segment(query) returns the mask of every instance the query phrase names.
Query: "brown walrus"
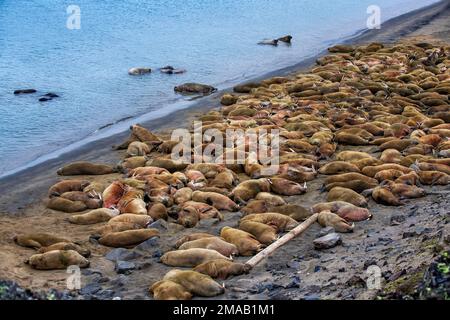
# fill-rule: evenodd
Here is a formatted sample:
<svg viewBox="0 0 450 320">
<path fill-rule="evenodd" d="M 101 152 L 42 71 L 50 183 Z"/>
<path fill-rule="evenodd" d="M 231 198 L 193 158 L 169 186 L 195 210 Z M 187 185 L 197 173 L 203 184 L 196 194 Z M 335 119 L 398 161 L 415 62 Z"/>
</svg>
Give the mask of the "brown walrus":
<svg viewBox="0 0 450 320">
<path fill-rule="evenodd" d="M 213 260 L 201 264 L 196 267 L 192 270 L 200 273 L 205 274 L 213 278 L 223 279 L 224 280 L 231 276 L 245 274 L 249 272 L 250 268 L 248 265 L 242 263 L 238 263 L 227 260 L 221 259 Z"/>
<path fill-rule="evenodd" d="M 56 236 L 46 233 L 29 233 L 31 234 L 17 235 L 13 237 L 14 242 L 19 245 L 25 247 L 29 247 L 37 249 L 42 247 L 46 247 L 52 245 L 56 243 L 65 242 L 70 243 L 71 241 L 61 237 Z"/>
<path fill-rule="evenodd" d="M 235 245 L 238 249 L 241 256 L 249 256 L 253 255 L 262 249 L 262 246 L 260 242 L 256 240 L 254 236 L 247 232 L 229 227 L 222 227 L 220 235 L 226 241 Z"/>
<path fill-rule="evenodd" d="M 152 203 L 148 205 L 148 210 L 147 214 L 152 217 L 153 220 L 155 221 L 160 219 L 167 220 L 168 218 L 167 208 L 161 203 Z"/>
<path fill-rule="evenodd" d="M 87 205 L 83 202 L 79 201 L 72 201 L 64 198 L 58 197 L 54 197 L 49 200 L 47 204 L 47 208 L 54 210 L 70 213 L 83 211 L 87 209 Z"/>
<path fill-rule="evenodd" d="M 207 297 L 211 297 L 219 295 L 224 292 L 224 288 L 207 275 L 194 271 L 189 270 L 185 270 L 173 269 L 164 276 L 163 280 L 167 280 L 172 281 L 179 284 L 185 288 L 186 290 L 195 295 Z"/>
<path fill-rule="evenodd" d="M 399 206 L 405 204 L 399 200 L 388 188 L 381 186 L 377 187 L 372 190 L 372 198 L 378 203 L 386 205 Z"/>
<path fill-rule="evenodd" d="M 129 222 L 115 222 L 111 223 L 111 222 L 97 228 L 92 232 L 91 237 L 95 239 L 98 239 L 104 235 L 105 235 L 112 232 L 117 232 L 135 229 L 139 229 L 143 227 L 138 224 L 137 224 Z"/>
<path fill-rule="evenodd" d="M 71 180 L 63 180 L 55 184 L 49 189 L 48 194 L 49 197 L 56 197 L 66 192 L 73 191 L 81 191 L 90 184 L 90 182 L 85 180 L 78 180 L 75 179 Z"/>
<path fill-rule="evenodd" d="M 149 288 L 149 292 L 152 294 L 155 300 L 189 300 L 192 298 L 192 294 L 185 288 L 181 285 L 175 282 L 168 280 L 162 280 L 155 283 Z"/>
<path fill-rule="evenodd" d="M 282 231 L 291 230 L 297 226 L 298 222 L 290 217 L 279 213 L 271 212 L 267 212 L 269 213 L 265 213 L 253 214 L 247 215 L 241 218 L 241 222 L 247 221 L 251 221 L 258 222 L 274 227 L 278 231 Z"/>
<path fill-rule="evenodd" d="M 260 222 L 252 221 L 241 221 L 238 228 L 253 235 L 259 242 L 263 244 L 268 245 L 275 241 L 277 238 L 277 230 L 270 225 L 265 224 Z"/>
<path fill-rule="evenodd" d="M 268 211 L 273 212 L 279 213 L 285 215 L 286 215 L 297 221 L 302 221 L 306 219 L 310 216 L 312 215 L 312 214 L 311 210 L 301 206 L 294 204 L 285 204 L 287 205 L 278 206 L 274 206 L 270 207 Z"/>
<path fill-rule="evenodd" d="M 25 263 L 30 265 L 32 268 L 40 270 L 65 269 L 70 266 L 75 265 L 81 268 L 85 268 L 89 266 L 89 262 L 86 258 L 81 255 L 76 251 L 72 250 L 53 250 L 40 254 L 36 254 L 31 256 Z"/>
<path fill-rule="evenodd" d="M 128 213 L 130 214 L 121 214 L 112 218 L 108 221 L 108 225 L 109 224 L 120 222 L 124 222 L 129 223 L 136 224 L 144 228 L 148 225 L 153 222 L 153 218 L 147 215 L 139 215 Z"/>
<path fill-rule="evenodd" d="M 187 249 L 196 248 L 202 248 L 207 249 L 214 250 L 227 257 L 239 254 L 239 252 L 236 246 L 230 243 L 229 243 L 218 237 L 208 237 L 186 242 L 179 246 L 179 249 L 183 250 Z"/>
<path fill-rule="evenodd" d="M 161 258 L 161 262 L 167 265 L 177 267 L 194 267 L 205 262 L 217 259 L 221 259 L 232 260 L 214 250 L 207 249 L 203 248 L 191 248 L 183 250 L 180 249 L 173 251 L 166 252 Z"/>
<path fill-rule="evenodd" d="M 129 230 L 118 232 L 112 232 L 107 234 L 103 236 L 99 239 L 99 243 L 106 246 L 113 247 L 133 247 L 144 241 L 148 239 L 159 235 L 159 231 L 157 229 L 149 228 L 147 229 L 143 229 Z"/>
<path fill-rule="evenodd" d="M 193 201 L 205 203 L 211 205 L 219 210 L 236 211 L 239 209 L 239 206 L 233 201 L 227 197 L 221 194 L 213 192 L 194 191 L 192 195 L 192 199 Z"/>
<path fill-rule="evenodd" d="M 183 243 L 200 239 L 211 237 L 215 237 L 217 236 L 208 233 L 204 233 L 200 232 L 198 233 L 192 233 L 184 236 L 177 240 L 176 245 L 175 243 L 175 248 L 179 248 Z"/>
<path fill-rule="evenodd" d="M 109 185 L 103 192 L 102 195 L 103 203 L 103 207 L 107 208 L 116 207 L 118 203 L 122 197 L 125 191 L 125 186 L 122 182 L 118 181 L 115 181 Z"/>
<path fill-rule="evenodd" d="M 62 176 L 81 175 L 101 175 L 110 174 L 118 171 L 112 166 L 104 164 L 97 164 L 85 161 L 80 161 L 78 162 L 71 163 L 57 170 L 57 174 Z"/>
<path fill-rule="evenodd" d="M 343 201 L 335 201 L 331 202 L 326 202 L 317 204 L 312 207 L 312 211 L 318 213 L 324 211 L 330 211 L 336 214 L 347 221 L 354 222 L 366 220 L 371 218 L 372 216 L 368 209 L 358 207 L 350 203 Z"/>
<path fill-rule="evenodd" d="M 327 200 L 328 202 L 337 201 L 344 201 L 352 204 L 359 207 L 367 207 L 368 204 L 366 198 L 360 194 L 350 189 L 346 188 L 338 187 L 334 187 L 328 192 L 327 196 Z"/>
<path fill-rule="evenodd" d="M 343 161 L 333 161 L 326 164 L 319 169 L 319 173 L 328 175 L 332 175 L 336 174 L 354 172 L 360 172 L 359 168 L 355 165 L 351 163 Z"/>
<path fill-rule="evenodd" d="M 345 220 L 337 215 L 337 214 L 331 212 L 331 211 L 325 210 L 327 211 L 323 211 L 318 214 L 318 222 L 321 226 L 326 227 L 333 227 L 337 232 L 341 232 L 344 233 L 353 231 L 354 226 L 350 224 Z"/>
<path fill-rule="evenodd" d="M 38 253 L 44 253 L 49 251 L 58 250 L 73 250 L 77 252 L 83 256 L 87 258 L 89 257 L 91 253 L 89 249 L 83 247 L 77 244 L 68 242 L 59 242 L 45 247 L 41 247 L 38 251 Z"/>
<path fill-rule="evenodd" d="M 75 224 L 86 225 L 109 221 L 112 218 L 118 215 L 120 213 L 117 209 L 99 208 L 101 209 L 96 209 L 88 212 L 84 214 L 74 215 L 68 218 L 68 222 Z"/>
<path fill-rule="evenodd" d="M 270 184 L 271 190 L 273 192 L 280 195 L 285 195 L 287 196 L 304 194 L 307 190 L 306 182 L 302 185 L 298 183 L 282 178 L 279 178 L 276 177 L 268 179 Z"/>
<path fill-rule="evenodd" d="M 260 179 L 255 179 L 247 180 L 242 182 L 232 190 L 232 195 L 234 199 L 237 203 L 245 203 L 249 200 L 255 198 L 258 193 L 263 192 L 270 192 L 270 184 L 267 178 L 262 178 Z"/>
</svg>

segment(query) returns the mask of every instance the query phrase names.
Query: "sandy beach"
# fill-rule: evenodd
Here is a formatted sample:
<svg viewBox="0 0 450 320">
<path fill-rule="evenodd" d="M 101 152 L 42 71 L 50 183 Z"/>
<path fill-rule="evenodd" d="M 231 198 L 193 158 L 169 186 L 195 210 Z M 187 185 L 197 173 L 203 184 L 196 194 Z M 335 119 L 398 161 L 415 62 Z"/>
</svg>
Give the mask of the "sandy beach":
<svg viewBox="0 0 450 320">
<path fill-rule="evenodd" d="M 241 275 L 227 280 L 225 294 L 218 296 L 219 299 L 374 299 L 382 293 L 392 297 L 410 294 L 411 288 L 418 283 L 425 269 L 436 256 L 449 239 L 448 210 L 450 203 L 448 186 L 427 186 L 428 197 L 410 200 L 400 207 L 384 206 L 371 201 L 369 207 L 374 216 L 372 220 L 359 224 L 355 232 L 343 235 L 343 244 L 327 251 L 314 250 L 312 242 L 320 231 L 320 225 L 313 226 L 303 235 L 277 250 L 272 256 L 252 270 L 250 275 Z M 224 221 L 217 223 L 206 221 L 190 230 L 170 222 L 155 246 L 142 253 L 135 259 L 136 269 L 130 275 L 116 274 L 113 262 L 103 257 L 112 249 L 87 240 L 96 226 L 69 225 L 66 220 L 71 214 L 47 210 L 45 201 L 49 187 L 61 179 L 56 173 L 57 169 L 67 163 L 80 160 L 105 163 L 115 165 L 125 157 L 125 150 L 113 150 L 112 146 L 122 143 L 130 135 L 129 130 L 91 143 L 58 157 L 0 180 L 3 192 L 0 196 L 0 279 L 14 280 L 22 286 L 34 290 L 51 289 L 66 290 L 66 271 L 40 271 L 32 269 L 23 262 L 34 250 L 15 245 L 11 240 L 16 233 L 47 232 L 69 237 L 84 244 L 92 251 L 91 266 L 83 271 L 83 288 L 79 297 L 90 299 L 110 299 L 116 296 L 126 299 L 149 299 L 148 286 L 162 277 L 170 268 L 158 262 L 160 255 L 169 250 L 176 239 L 191 232 L 207 232 L 218 234 L 223 226 L 236 225 L 240 217 L 240 212 L 226 213 Z M 411 12 L 385 22 L 379 30 L 370 30 L 348 40 L 347 44 L 358 45 L 372 42 L 393 43 L 429 42 L 438 46 L 450 43 L 450 1 L 443 1 L 428 7 Z M 231 92 L 232 88 L 199 99 L 193 106 L 162 118 L 139 124 L 167 140 L 174 128 L 189 128 L 195 119 L 220 106 L 220 97 L 227 92 Z M 308 192 L 301 196 L 288 197 L 288 202 L 308 207 L 326 200 L 326 194 L 319 191 L 327 176 L 320 175 L 308 184 Z M 263 75 L 253 81 L 258 81 L 276 76 L 286 76 L 310 70 L 317 58 L 328 52 L 324 52 L 318 56 L 300 62 L 294 66 Z M 364 284 L 367 266 L 377 264 L 383 270 L 383 290 L 367 290 Z M 122 174 L 116 173 L 97 177 L 96 181 L 108 183 L 120 178 Z M 338 150 L 355 150 L 374 153 L 372 146 L 347 146 Z M 240 257 L 236 261 L 245 262 L 246 258 Z M 80 176 L 89 180 L 93 177 Z"/>
</svg>

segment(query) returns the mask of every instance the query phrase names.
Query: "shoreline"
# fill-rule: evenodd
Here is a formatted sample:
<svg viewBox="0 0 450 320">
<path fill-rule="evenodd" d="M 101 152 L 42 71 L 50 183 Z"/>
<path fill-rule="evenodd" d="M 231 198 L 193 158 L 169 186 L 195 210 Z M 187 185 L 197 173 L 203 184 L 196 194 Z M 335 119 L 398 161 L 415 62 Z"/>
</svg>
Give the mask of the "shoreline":
<svg viewBox="0 0 450 320">
<path fill-rule="evenodd" d="M 6 191 L 0 197 L 0 212 L 16 213 L 46 195 L 45 188 L 59 179 L 55 171 L 65 163 L 81 160 L 103 162 L 115 165 L 120 159 L 118 153 L 112 153 L 111 146 L 122 142 L 129 134 L 129 130 L 125 130 L 92 141 L 74 148 L 70 147 L 81 142 L 68 145 L 60 150 L 70 149 L 53 158 L 48 159 L 31 166 L 22 166 L 10 174 L 0 177 L 0 182 Z M 450 1 L 444 0 L 409 12 L 386 21 L 382 24 L 380 29 L 366 30 L 359 30 L 353 35 L 341 41 L 331 39 L 329 45 L 340 43 L 357 44 L 378 41 L 387 43 L 397 41 L 425 25 L 446 11 L 450 5 Z M 138 123 L 157 133 L 161 131 L 179 127 L 184 127 L 197 115 L 220 106 L 220 98 L 223 93 L 232 91 L 232 86 L 218 91 L 206 97 L 201 98 L 197 101 L 187 101 L 188 106 L 170 113 L 158 118 L 140 122 L 139 120 L 148 117 L 151 112 L 122 122 L 118 121 L 120 125 L 127 128 L 129 124 Z M 284 76 L 305 70 L 315 63 L 316 59 L 326 54 L 326 49 L 313 56 L 308 57 L 293 65 L 263 74 L 257 77 L 249 79 L 244 82 L 258 81 L 276 76 Z M 23 192 L 27 192 L 30 196 L 23 200 Z M 17 184 L 26 184 L 27 186 L 17 188 Z M 47 155 L 49 157 L 58 150 Z M 33 163 L 41 157 L 31 162 Z"/>
</svg>

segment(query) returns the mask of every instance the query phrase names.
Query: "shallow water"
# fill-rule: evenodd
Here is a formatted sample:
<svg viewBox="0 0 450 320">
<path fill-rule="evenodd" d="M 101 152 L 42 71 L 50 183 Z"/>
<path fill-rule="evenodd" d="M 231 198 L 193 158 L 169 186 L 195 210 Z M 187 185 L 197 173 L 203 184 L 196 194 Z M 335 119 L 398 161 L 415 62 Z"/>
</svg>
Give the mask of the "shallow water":
<svg viewBox="0 0 450 320">
<path fill-rule="evenodd" d="M 95 137 L 97 129 L 121 119 L 167 108 L 175 109 L 180 98 L 172 92 L 175 85 L 189 81 L 211 84 L 219 88 L 224 88 L 270 71 L 295 64 L 306 57 L 316 54 L 329 45 L 366 27 L 367 9 L 373 0 L 285 0 L 281 1 L 269 0 L 209 0 L 107 1 L 79 0 L 72 2 L 53 0 L 0 0 L 0 175 L 31 162 L 38 157 L 90 136 Z M 435 2 L 435 0 L 377 0 L 382 21 Z M 136 66 L 147 66 L 155 69 L 169 64 L 186 69 L 187 73 L 180 75 L 165 75 L 156 71 L 149 75 L 134 77 L 127 75 L 127 69 Z M 81 8 L 81 30 L 71 30 L 66 27 L 66 7 L 73 2 Z M 255 45 L 261 39 L 283 36 L 290 33 L 294 38 L 292 46 L 282 44 L 277 47 Z M 19 96 L 13 95 L 13 90 L 22 88 L 35 88 L 39 93 Z M 56 92 L 60 97 L 47 102 L 38 102 L 39 96 L 48 92 Z"/>
</svg>

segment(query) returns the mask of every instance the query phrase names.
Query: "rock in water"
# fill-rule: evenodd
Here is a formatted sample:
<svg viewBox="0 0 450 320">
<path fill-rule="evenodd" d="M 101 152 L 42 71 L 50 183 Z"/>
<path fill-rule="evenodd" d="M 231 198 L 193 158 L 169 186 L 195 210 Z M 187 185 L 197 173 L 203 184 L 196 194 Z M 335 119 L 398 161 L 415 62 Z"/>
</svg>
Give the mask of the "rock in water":
<svg viewBox="0 0 450 320">
<path fill-rule="evenodd" d="M 210 94 L 214 92 L 218 90 L 212 86 L 203 84 L 195 83 L 185 83 L 176 87 L 175 86 L 174 91 L 181 94 Z"/>
<path fill-rule="evenodd" d="M 314 247 L 315 249 L 319 250 L 324 249 L 328 249 L 336 246 L 342 242 L 341 239 L 340 235 L 336 233 L 330 233 L 322 237 L 318 238 L 313 241 Z"/>
<path fill-rule="evenodd" d="M 15 95 L 24 94 L 29 94 L 38 92 L 34 89 L 17 89 L 19 90 L 15 90 L 14 93 Z"/>
<path fill-rule="evenodd" d="M 151 73 L 151 68 L 139 67 L 135 67 L 137 68 L 132 68 L 128 70 L 128 74 L 131 75 L 141 75 L 149 73 Z"/>
</svg>

